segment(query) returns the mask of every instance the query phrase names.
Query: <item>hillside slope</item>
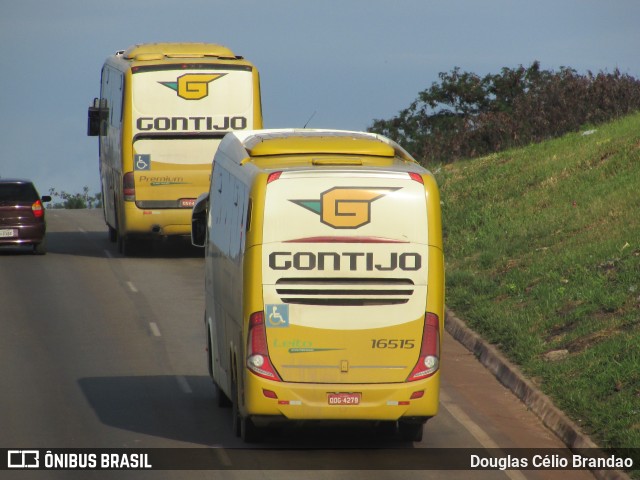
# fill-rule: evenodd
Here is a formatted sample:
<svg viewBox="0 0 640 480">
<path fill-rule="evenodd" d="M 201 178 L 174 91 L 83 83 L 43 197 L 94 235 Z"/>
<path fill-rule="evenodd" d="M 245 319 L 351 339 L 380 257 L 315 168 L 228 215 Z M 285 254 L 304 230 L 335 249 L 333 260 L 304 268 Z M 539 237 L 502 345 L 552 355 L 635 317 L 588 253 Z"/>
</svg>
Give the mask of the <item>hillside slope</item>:
<svg viewBox="0 0 640 480">
<path fill-rule="evenodd" d="M 640 113 L 591 130 L 519 149 L 443 166 L 436 173 L 442 194 L 447 274 L 447 306 L 516 363 L 601 446 L 617 448 L 640 448 Z"/>
</svg>

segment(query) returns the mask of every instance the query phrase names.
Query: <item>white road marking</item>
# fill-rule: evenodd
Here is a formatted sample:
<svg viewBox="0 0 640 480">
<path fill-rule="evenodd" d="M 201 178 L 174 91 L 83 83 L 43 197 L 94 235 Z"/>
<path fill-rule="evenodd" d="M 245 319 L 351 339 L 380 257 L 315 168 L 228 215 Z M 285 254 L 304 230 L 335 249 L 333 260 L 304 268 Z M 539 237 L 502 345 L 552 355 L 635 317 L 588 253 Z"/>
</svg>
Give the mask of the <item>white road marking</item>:
<svg viewBox="0 0 640 480">
<path fill-rule="evenodd" d="M 154 336 L 158 337 L 162 336 L 157 324 L 155 322 L 151 322 L 150 321 L 149 326 Z"/>
<path fill-rule="evenodd" d="M 138 291 L 138 290 L 135 286 L 131 281 L 128 281 L 126 282 L 129 288 L 133 293 L 137 293 Z"/>
<path fill-rule="evenodd" d="M 186 378 L 186 377 L 180 375 L 176 377 L 176 378 L 181 390 L 185 393 L 187 394 L 191 394 L 192 390 Z"/>
<path fill-rule="evenodd" d="M 227 467 L 231 467 L 232 463 L 229 457 L 226 453 L 225 448 L 221 446 L 214 445 L 211 449 L 214 455 L 218 457 L 223 465 Z"/>
<path fill-rule="evenodd" d="M 459 408 L 445 392 L 441 390 L 440 395 L 441 404 L 458 422 L 462 424 L 483 447 L 489 449 L 500 449 L 497 443 L 476 423 L 460 408 Z M 507 470 L 503 472 L 512 480 L 526 480 L 526 478 L 519 470 Z"/>
</svg>

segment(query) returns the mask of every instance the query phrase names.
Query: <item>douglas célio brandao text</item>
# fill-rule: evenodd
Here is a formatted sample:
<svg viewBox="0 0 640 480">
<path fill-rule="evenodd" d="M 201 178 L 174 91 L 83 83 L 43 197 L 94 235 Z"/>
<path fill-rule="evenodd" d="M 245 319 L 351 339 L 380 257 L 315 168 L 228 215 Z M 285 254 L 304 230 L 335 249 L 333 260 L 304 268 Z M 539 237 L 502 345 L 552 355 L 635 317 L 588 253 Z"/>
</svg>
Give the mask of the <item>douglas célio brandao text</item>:
<svg viewBox="0 0 640 480">
<path fill-rule="evenodd" d="M 568 454 L 564 455 L 554 454 L 537 454 L 533 453 L 521 456 L 513 455 L 508 455 L 500 457 L 492 456 L 483 456 L 475 454 L 470 455 L 470 463 L 469 465 L 471 469 L 490 469 L 505 470 L 528 469 L 565 469 L 569 470 L 574 469 L 632 469 L 635 461 L 631 458 L 620 457 L 615 455 L 601 456 L 587 456 L 579 454 Z"/>
</svg>

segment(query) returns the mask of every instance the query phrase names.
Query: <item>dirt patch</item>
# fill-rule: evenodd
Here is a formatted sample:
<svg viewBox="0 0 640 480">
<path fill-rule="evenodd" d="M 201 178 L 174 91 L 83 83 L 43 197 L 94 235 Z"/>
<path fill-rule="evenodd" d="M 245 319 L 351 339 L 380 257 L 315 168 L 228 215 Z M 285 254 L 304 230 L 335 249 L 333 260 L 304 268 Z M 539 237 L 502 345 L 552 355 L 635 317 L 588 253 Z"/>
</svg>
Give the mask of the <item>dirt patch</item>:
<svg viewBox="0 0 640 480">
<path fill-rule="evenodd" d="M 610 337 L 619 333 L 619 330 L 615 329 L 609 329 L 596 332 L 590 334 L 576 339 L 568 343 L 566 347 L 569 352 L 573 354 L 582 352 Z"/>
<path fill-rule="evenodd" d="M 562 349 L 560 350 L 553 350 L 546 353 L 543 356 L 545 360 L 552 362 L 563 360 L 565 358 L 569 355 L 569 351 L 566 349 Z"/>
<path fill-rule="evenodd" d="M 566 324 L 557 325 L 551 328 L 545 338 L 545 343 L 555 343 L 560 342 L 569 334 L 574 331 L 578 324 L 577 320 Z"/>
</svg>

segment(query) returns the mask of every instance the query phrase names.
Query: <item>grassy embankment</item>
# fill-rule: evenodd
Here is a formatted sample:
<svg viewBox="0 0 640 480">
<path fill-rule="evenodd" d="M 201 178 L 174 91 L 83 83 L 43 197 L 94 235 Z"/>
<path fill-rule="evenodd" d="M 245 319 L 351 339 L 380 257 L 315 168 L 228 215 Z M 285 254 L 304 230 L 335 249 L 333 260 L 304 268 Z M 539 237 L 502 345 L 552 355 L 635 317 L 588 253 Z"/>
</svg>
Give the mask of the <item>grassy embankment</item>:
<svg viewBox="0 0 640 480">
<path fill-rule="evenodd" d="M 436 174 L 442 193 L 447 273 L 447 305 L 483 337 L 496 345 L 515 363 L 602 447 L 640 448 L 640 115 L 634 115 L 600 127 L 590 134 L 576 133 L 529 147 L 444 166 Z"/>
</svg>

